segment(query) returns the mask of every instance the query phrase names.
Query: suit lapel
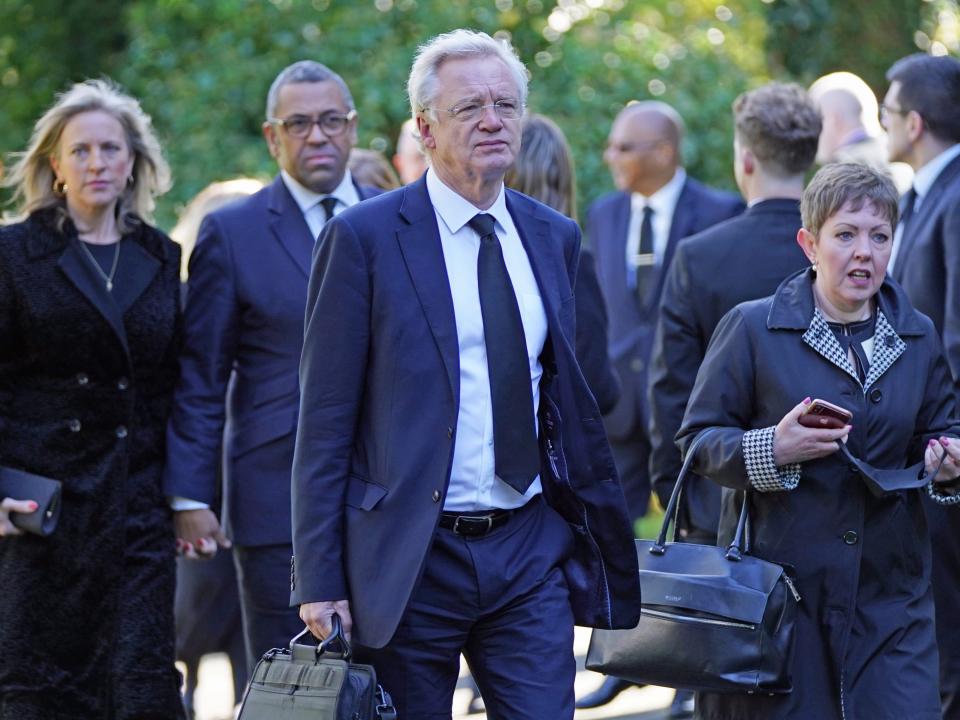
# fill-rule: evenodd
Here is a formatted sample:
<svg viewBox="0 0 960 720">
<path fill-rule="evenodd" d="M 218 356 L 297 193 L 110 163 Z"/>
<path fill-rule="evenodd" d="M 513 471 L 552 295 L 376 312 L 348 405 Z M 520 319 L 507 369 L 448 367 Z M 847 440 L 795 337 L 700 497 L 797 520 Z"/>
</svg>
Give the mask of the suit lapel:
<svg viewBox="0 0 960 720">
<path fill-rule="evenodd" d="M 409 224 L 396 232 L 401 253 L 445 367 L 455 402 L 459 397 L 459 346 L 451 292 L 435 213 L 430 203 L 424 176 L 405 188 L 400 214 Z"/>
<path fill-rule="evenodd" d="M 548 321 L 548 327 L 555 329 L 557 313 L 563 298 L 560 297 L 559 288 L 563 285 L 556 281 L 554 268 L 544 253 L 550 246 L 549 232 L 550 226 L 546 220 L 536 217 L 527 203 L 515 199 L 509 190 L 506 197 L 507 205 L 516 226 L 539 289 Z"/>
<path fill-rule="evenodd" d="M 67 277 L 107 321 L 119 340 L 126 354 L 129 352 L 127 338 L 123 322 L 122 311 L 106 288 L 102 278 L 98 275 L 84 256 L 78 244 L 80 240 L 72 236 L 58 260 L 58 265 Z"/>
<path fill-rule="evenodd" d="M 936 217 L 939 204 L 946 189 L 960 171 L 960 156 L 952 160 L 940 173 L 924 198 L 920 207 L 915 209 L 904 225 L 901 240 L 901 247 L 898 251 L 893 275 L 896 280 L 902 281 L 906 267 L 909 263 L 918 239 L 928 234 L 928 226 Z M 901 217 L 903 214 L 903 207 L 901 207 Z"/>
<path fill-rule="evenodd" d="M 309 278 L 312 253 L 315 239 L 311 237 L 309 229 L 302 212 L 282 181 L 281 176 L 277 176 L 270 188 L 270 196 L 268 207 L 271 217 L 269 223 L 270 230 L 289 255 L 305 277 Z"/>
<path fill-rule="evenodd" d="M 653 283 L 645 301 L 645 312 L 650 313 L 656 312 L 666 274 L 665 270 L 669 267 L 679 241 L 691 234 L 693 227 L 693 220 L 696 216 L 696 200 L 688 177 L 685 181 L 673 212 L 666 246 Z"/>
</svg>

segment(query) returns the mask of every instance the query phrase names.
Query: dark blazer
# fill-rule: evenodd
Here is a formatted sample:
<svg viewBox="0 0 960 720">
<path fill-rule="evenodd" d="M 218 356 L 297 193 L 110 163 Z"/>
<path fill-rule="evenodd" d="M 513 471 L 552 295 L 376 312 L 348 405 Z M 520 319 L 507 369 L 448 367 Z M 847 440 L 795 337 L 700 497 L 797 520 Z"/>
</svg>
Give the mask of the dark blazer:
<svg viewBox="0 0 960 720">
<path fill-rule="evenodd" d="M 0 539 L 0 642 L 8 656 L 0 665 L 0 716 L 12 718 L 81 717 L 95 719 L 126 717 L 179 718 L 183 715 L 173 663 L 174 538 L 170 510 L 160 488 L 165 428 L 176 378 L 181 322 L 179 303 L 180 248 L 159 231 L 140 222 L 122 239 L 113 295 L 85 257 L 71 221 L 58 231 L 53 211 L 38 211 L 25 221 L 0 228 L 0 463 L 62 481 L 62 514 L 56 531 L 50 537 L 23 536 Z"/>
<path fill-rule="evenodd" d="M 607 351 L 608 315 L 597 277 L 595 261 L 591 252 L 584 248 L 581 253 L 575 285 L 576 335 L 576 356 L 584 377 L 597 402 L 601 414 L 609 412 L 615 405 L 620 395 L 620 381 L 613 368 Z"/>
<path fill-rule="evenodd" d="M 679 240 L 738 214 L 744 209 L 744 203 L 739 196 L 709 188 L 688 176 L 678 199 L 662 264 L 646 301 L 641 304 L 627 284 L 626 249 L 631 207 L 631 195 L 625 192 L 615 192 L 602 197 L 593 204 L 588 212 L 586 231 L 589 243 L 597 259 L 598 278 L 604 291 L 610 318 L 609 353 L 621 381 L 621 397 L 613 411 L 605 417 L 606 427 L 612 438 L 627 439 L 640 428 L 645 432 L 647 419 L 646 372 L 653 341 L 653 329 L 664 279 Z"/>
<path fill-rule="evenodd" d="M 945 167 L 908 224 L 893 272 L 894 278 L 901 283 L 914 306 L 931 318 L 942 340 L 954 383 L 960 398 L 960 156 Z M 938 616 L 942 692 L 954 694 L 960 693 L 960 635 L 954 631 L 956 609 L 960 603 L 960 585 L 956 582 L 960 571 L 960 513 L 928 504 L 927 510 L 934 550 L 933 582 Z M 948 718 L 955 720 L 957 709 L 953 707 Z"/>
<path fill-rule="evenodd" d="M 793 693 L 772 697 L 704 694 L 698 698 L 698 716 L 708 720 L 887 718 L 940 720 L 931 574 L 930 546 L 920 490 L 900 491 L 876 497 L 856 470 L 837 453 L 801 464 L 799 482 L 793 491 L 750 492 L 753 554 L 794 567 L 800 596 L 793 661 Z M 960 432 L 949 373 L 936 332 L 930 320 L 914 310 L 898 285 L 886 281 L 876 296 L 884 321 L 878 316 L 873 359 L 864 387 L 825 322 L 813 323 L 812 271 L 805 270 L 785 280 L 774 296 L 741 304 L 727 314 L 715 330 L 692 392 L 679 437 L 685 449 L 700 431 L 715 427 L 705 439 L 693 469 L 729 488 L 744 489 L 748 484 L 742 443 L 745 430 L 772 428 L 805 396 L 819 397 L 852 410 L 854 423 L 847 445 L 853 455 L 878 468 L 900 468 L 921 460 L 928 438 Z M 724 509 L 719 542 L 729 541 L 736 518 Z"/>
<path fill-rule="evenodd" d="M 808 264 L 797 242 L 797 233 L 802 224 L 798 200 L 769 199 L 751 206 L 743 214 L 720 223 L 679 243 L 665 281 L 650 367 L 650 397 L 651 481 L 665 508 L 683 461 L 674 443 L 674 436 L 680 427 L 687 401 L 714 329 L 725 314 L 738 303 L 771 295 L 785 278 Z M 708 480 L 694 476 L 689 478 L 683 498 L 682 519 L 687 527 L 715 534 L 719 517 L 720 489 Z"/>
<path fill-rule="evenodd" d="M 301 371 L 302 400 L 293 476 L 295 574 L 292 590 L 292 603 L 349 598 L 356 642 L 380 648 L 390 640 L 416 584 L 438 522 L 449 480 L 459 401 L 459 365 L 456 323 L 435 213 L 423 179 L 345 211 L 325 227 L 316 251 L 309 293 L 306 335 Z M 580 242 L 577 224 L 543 205 L 509 189 L 506 203 L 520 234 L 540 289 L 550 334 L 544 349 L 539 413 L 544 499 L 570 523 L 576 539 L 574 552 L 564 567 L 576 623 L 589 626 L 633 626 L 639 618 L 638 572 L 631 530 L 597 407 L 579 371 L 574 355 L 574 282 Z"/>
<path fill-rule="evenodd" d="M 163 488 L 168 495 L 185 497 L 213 505 L 218 489 L 219 470 L 222 458 L 227 527 L 237 545 L 266 545 L 290 542 L 290 506 L 289 483 L 299 399 L 298 368 L 301 353 L 310 259 L 315 243 L 300 209 L 279 176 L 271 184 L 255 194 L 211 213 L 204 219 L 190 263 L 185 345 L 180 360 L 181 374 L 168 433 L 167 463 Z M 377 189 L 357 187 L 361 199 L 377 194 Z"/>
</svg>

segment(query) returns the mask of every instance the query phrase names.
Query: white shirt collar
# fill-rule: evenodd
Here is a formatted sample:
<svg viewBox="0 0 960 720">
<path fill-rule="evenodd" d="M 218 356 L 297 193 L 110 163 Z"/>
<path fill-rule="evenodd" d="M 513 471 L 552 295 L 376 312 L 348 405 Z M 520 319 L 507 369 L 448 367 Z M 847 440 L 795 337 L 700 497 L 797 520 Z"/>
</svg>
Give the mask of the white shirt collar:
<svg viewBox="0 0 960 720">
<path fill-rule="evenodd" d="M 686 173 L 682 167 L 678 167 L 673 177 L 662 187 L 650 196 L 646 197 L 639 193 L 632 193 L 631 198 L 633 211 L 640 211 L 644 206 L 649 205 L 655 213 L 665 217 L 672 217 L 676 205 L 686 179 Z"/>
<path fill-rule="evenodd" d="M 304 214 L 315 206 L 322 199 L 329 196 L 337 198 L 342 204 L 348 207 L 360 201 L 349 169 L 345 169 L 344 175 L 338 186 L 330 193 L 326 195 L 316 193 L 302 185 L 285 170 L 281 169 L 280 174 L 285 185 L 293 197 L 298 206 Z"/>
<path fill-rule="evenodd" d="M 485 210 L 478 208 L 441 181 L 431 166 L 427 171 L 426 178 L 427 189 L 432 203 L 437 214 L 453 236 L 478 213 L 487 213 L 493 216 L 502 229 L 508 227 L 507 220 L 509 216 L 505 200 L 505 191 L 502 185 L 499 193 L 493 205 Z"/>
<path fill-rule="evenodd" d="M 941 153 L 918 170 L 916 171 L 913 182 L 913 187 L 917 195 L 921 198 L 925 197 L 929 192 L 937 178 L 948 164 L 960 154 L 960 144 L 956 144 Z"/>
</svg>

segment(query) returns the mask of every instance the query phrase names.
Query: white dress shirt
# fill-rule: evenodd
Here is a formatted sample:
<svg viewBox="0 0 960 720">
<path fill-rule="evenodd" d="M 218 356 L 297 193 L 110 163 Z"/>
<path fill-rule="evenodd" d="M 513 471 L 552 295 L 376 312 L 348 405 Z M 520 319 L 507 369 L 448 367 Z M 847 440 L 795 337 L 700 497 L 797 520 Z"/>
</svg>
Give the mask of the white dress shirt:
<svg viewBox="0 0 960 720">
<path fill-rule="evenodd" d="M 625 250 L 629 285 L 634 288 L 636 273 L 636 257 L 639 252 L 641 227 L 644 207 L 649 205 L 653 211 L 651 222 L 653 233 L 653 248 L 656 267 L 662 264 L 666 250 L 675 209 L 686 179 L 686 174 L 684 168 L 678 168 L 670 181 L 649 197 L 636 193 L 631 194 L 631 211 Z"/>
<path fill-rule="evenodd" d="M 339 185 L 328 195 L 318 194 L 302 185 L 284 170 L 280 172 L 282 180 L 303 213 L 312 236 L 316 240 L 326 221 L 325 212 L 320 202 L 327 197 L 334 197 L 339 201 L 334 210 L 335 216 L 347 208 L 361 201 L 354 185 L 350 171 L 346 169 Z"/>
<path fill-rule="evenodd" d="M 913 189 L 916 194 L 913 209 L 914 214 L 919 211 L 925 196 L 928 195 L 936 180 L 949 163 L 960 154 L 960 144 L 955 144 L 940 154 L 916 171 L 913 181 Z M 904 225 L 900 222 L 895 230 L 892 250 L 886 273 L 891 273 L 902 245 L 902 240 Z"/>
<path fill-rule="evenodd" d="M 543 489 L 538 475 L 523 496 L 495 476 L 492 405 L 485 342 L 479 296 L 477 267 L 480 237 L 467 223 L 478 213 L 488 213 L 495 218 L 495 231 L 501 244 L 505 263 L 518 301 L 527 348 L 535 417 L 539 402 L 539 383 L 543 371 L 539 359 L 547 334 L 547 321 L 538 286 L 515 224 L 507 209 L 503 188 L 491 209 L 481 210 L 444 184 L 431 167 L 426 174 L 427 189 L 436 214 L 443 253 L 454 308 L 459 352 L 460 398 L 451 475 L 443 510 L 464 512 L 493 508 L 512 509 L 523 505 Z"/>
</svg>

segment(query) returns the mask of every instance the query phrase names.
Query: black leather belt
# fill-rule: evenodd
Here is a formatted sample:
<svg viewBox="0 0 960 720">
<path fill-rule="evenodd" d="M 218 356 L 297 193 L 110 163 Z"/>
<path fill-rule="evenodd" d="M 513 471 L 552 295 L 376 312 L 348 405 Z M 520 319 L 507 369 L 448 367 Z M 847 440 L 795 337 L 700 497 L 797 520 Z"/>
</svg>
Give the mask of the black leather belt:
<svg viewBox="0 0 960 720">
<path fill-rule="evenodd" d="M 514 511 L 501 509 L 478 513 L 468 513 L 441 512 L 439 526 L 452 531 L 458 535 L 466 537 L 478 537 L 486 534 L 495 528 L 502 526 L 507 522 Z"/>
</svg>

